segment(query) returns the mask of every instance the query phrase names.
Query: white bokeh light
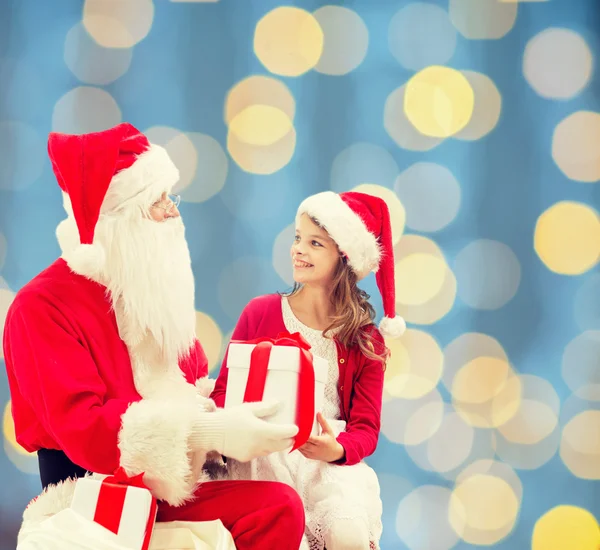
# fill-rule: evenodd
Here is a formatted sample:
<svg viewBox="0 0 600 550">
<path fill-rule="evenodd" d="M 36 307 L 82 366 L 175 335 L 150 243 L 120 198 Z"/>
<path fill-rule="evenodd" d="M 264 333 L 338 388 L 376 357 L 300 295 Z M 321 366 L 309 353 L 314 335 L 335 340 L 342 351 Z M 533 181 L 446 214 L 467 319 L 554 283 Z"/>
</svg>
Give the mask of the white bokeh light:
<svg viewBox="0 0 600 550">
<path fill-rule="evenodd" d="M 434 232 L 444 228 L 454 220 L 458 212 L 461 201 L 461 190 L 459 184 L 449 169 L 441 165 L 429 162 L 417 162 L 402 172 L 395 181 L 394 189 L 407 212 L 406 225 L 414 230 L 424 232 Z"/>
<path fill-rule="evenodd" d="M 80 22 L 73 26 L 66 36 L 64 48 L 64 56 L 65 62 L 74 75 L 81 81 L 89 84 L 104 85 L 111 83 L 126 73 L 130 66 L 132 58 L 132 48 L 108 48 L 100 46 L 88 33 L 82 23 Z"/>
<path fill-rule="evenodd" d="M 448 519 L 448 511 L 451 495 L 451 491 L 445 487 L 432 485 L 422 485 L 414 490 L 401 501 L 398 507 L 396 519 L 396 531 L 399 537 L 410 550 L 449 550 L 455 546 L 459 538 Z"/>
<path fill-rule="evenodd" d="M 52 117 L 52 131 L 73 134 L 81 134 L 102 131 L 117 125 L 122 121 L 120 109 L 114 98 L 106 91 L 95 87 L 82 86 L 71 90 L 61 97 L 55 105 Z"/>
<path fill-rule="evenodd" d="M 573 97 L 583 90 L 589 82 L 593 69 L 593 56 L 589 47 L 581 35 L 569 29 L 563 28 L 547 28 L 532 38 L 526 46 L 523 58 L 523 71 L 525 78 L 530 85 L 540 96 L 551 99 L 568 99 Z"/>
<path fill-rule="evenodd" d="M 279 233 L 274 242 L 273 247 L 273 266 L 277 273 L 286 284 L 291 286 L 294 282 L 293 275 L 293 271 L 291 259 L 291 247 L 293 243 L 295 234 L 295 223 L 286 227 Z"/>
<path fill-rule="evenodd" d="M 360 65 L 366 56 L 369 40 L 369 35 L 367 27 L 359 15 L 354 11 L 342 6 L 327 5 L 316 10 L 313 15 L 321 27 L 324 36 L 323 51 L 314 69 L 318 72 L 331 75 L 343 75 L 349 73 Z"/>
</svg>

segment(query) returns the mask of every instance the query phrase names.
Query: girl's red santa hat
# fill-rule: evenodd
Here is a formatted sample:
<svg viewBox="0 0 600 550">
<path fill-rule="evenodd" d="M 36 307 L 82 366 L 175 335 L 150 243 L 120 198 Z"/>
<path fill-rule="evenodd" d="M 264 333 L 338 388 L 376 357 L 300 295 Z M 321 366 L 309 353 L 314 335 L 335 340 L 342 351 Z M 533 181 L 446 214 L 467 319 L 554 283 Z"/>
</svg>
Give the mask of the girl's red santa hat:
<svg viewBox="0 0 600 550">
<path fill-rule="evenodd" d="M 297 213 L 297 220 L 303 213 L 317 221 L 328 233 L 346 257 L 349 265 L 360 281 L 371 272 L 375 272 L 377 285 L 382 296 L 384 315 L 379 327 L 383 335 L 393 338 L 401 336 L 407 328 L 404 319 L 395 313 L 395 288 L 393 246 L 389 211 L 385 201 L 378 197 L 363 193 L 355 192 L 336 193 L 327 191 L 309 197 L 302 202 Z"/>
<path fill-rule="evenodd" d="M 105 260 L 105 250 L 94 238 L 96 227 L 101 216 L 139 216 L 144 212 L 166 192 L 170 191 L 179 178 L 179 172 L 163 147 L 151 144 L 143 134 L 128 122 L 104 131 L 79 135 L 50 133 L 48 141 L 48 151 L 54 173 L 65 197 L 65 206 L 70 218 L 74 218 L 78 231 L 79 243 L 63 253 L 63 257 L 74 272 L 93 277 L 101 273 Z M 57 229 L 57 233 L 68 231 L 63 223 Z"/>
</svg>

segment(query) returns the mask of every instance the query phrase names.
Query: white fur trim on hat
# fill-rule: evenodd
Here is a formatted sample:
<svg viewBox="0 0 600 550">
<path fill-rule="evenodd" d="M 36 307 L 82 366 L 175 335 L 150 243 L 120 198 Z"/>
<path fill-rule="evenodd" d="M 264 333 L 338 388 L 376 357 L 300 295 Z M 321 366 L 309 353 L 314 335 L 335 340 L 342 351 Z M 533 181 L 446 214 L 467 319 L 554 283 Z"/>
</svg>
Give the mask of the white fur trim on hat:
<svg viewBox="0 0 600 550">
<path fill-rule="evenodd" d="M 114 176 L 111 182 L 102 205 L 101 213 L 110 213 L 131 205 L 135 205 L 145 210 L 149 208 L 165 192 L 170 192 L 179 179 L 179 171 L 163 147 L 151 144 L 148 150 L 138 156 L 132 165 Z"/>
<path fill-rule="evenodd" d="M 398 338 L 403 335 L 406 329 L 406 324 L 404 319 L 400 316 L 395 316 L 394 318 L 386 317 L 383 318 L 379 325 L 379 329 L 384 337 L 393 338 Z"/>
<path fill-rule="evenodd" d="M 298 209 L 296 220 L 304 213 L 313 218 L 325 229 L 338 246 L 341 252 L 346 255 L 350 266 L 360 279 L 364 278 L 370 271 L 377 271 L 380 258 L 380 250 L 376 237 L 371 233 L 358 215 L 334 192 L 326 191 L 309 197 L 302 202 Z"/>
</svg>

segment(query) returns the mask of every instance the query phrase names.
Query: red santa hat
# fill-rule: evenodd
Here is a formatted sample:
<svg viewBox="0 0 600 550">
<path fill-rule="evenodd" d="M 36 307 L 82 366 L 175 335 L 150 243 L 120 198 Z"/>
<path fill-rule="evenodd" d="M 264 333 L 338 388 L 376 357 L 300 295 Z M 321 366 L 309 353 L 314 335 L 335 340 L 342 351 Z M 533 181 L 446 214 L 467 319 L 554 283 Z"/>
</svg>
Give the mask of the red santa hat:
<svg viewBox="0 0 600 550">
<path fill-rule="evenodd" d="M 96 275 L 101 271 L 105 257 L 103 247 L 94 240 L 95 230 L 101 213 L 113 213 L 133 205 L 145 211 L 165 192 L 169 192 L 179 178 L 179 172 L 163 148 L 149 143 L 148 139 L 131 124 L 123 123 L 105 131 L 80 135 L 50 133 L 48 141 L 48 151 L 54 173 L 61 189 L 66 196 L 66 206 L 75 220 L 79 236 L 79 245 L 68 251 L 64 252 L 63 256 L 73 270 L 84 275 Z"/>
<path fill-rule="evenodd" d="M 372 271 L 376 273 L 376 280 L 383 302 L 384 316 L 379 327 L 383 335 L 394 338 L 401 336 L 407 328 L 404 319 L 395 313 L 395 286 L 393 246 L 389 211 L 385 201 L 378 197 L 358 192 L 347 192 L 339 194 L 327 191 L 309 197 L 302 202 L 297 213 L 297 219 L 304 213 L 317 221 L 327 232 L 347 259 L 349 266 L 356 274 L 359 280 L 367 276 Z"/>
</svg>

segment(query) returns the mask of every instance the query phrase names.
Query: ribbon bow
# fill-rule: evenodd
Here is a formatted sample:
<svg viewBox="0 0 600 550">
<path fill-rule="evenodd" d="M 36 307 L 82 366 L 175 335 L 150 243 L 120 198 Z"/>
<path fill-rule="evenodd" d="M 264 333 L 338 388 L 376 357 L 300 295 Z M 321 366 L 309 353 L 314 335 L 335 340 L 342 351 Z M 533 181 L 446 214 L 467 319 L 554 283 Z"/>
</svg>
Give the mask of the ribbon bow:
<svg viewBox="0 0 600 550">
<path fill-rule="evenodd" d="M 315 379 L 312 354 L 309 350 L 312 346 L 298 333 L 280 332 L 276 338 L 263 337 L 247 341 L 233 341 L 233 343 L 254 344 L 254 348 L 251 355 L 249 374 L 243 401 L 248 402 L 255 402 L 262 401 L 268 372 L 268 367 L 271 350 L 273 346 L 285 346 L 298 348 L 300 353 L 299 378 L 296 405 L 296 423 L 299 429 L 291 452 L 304 445 L 310 436 L 314 422 L 315 412 Z"/>
<path fill-rule="evenodd" d="M 112 532 L 118 534 L 126 497 L 127 487 L 134 487 L 149 490 L 143 480 L 144 472 L 134 476 L 128 476 L 123 467 L 119 467 L 112 475 L 105 478 L 101 484 L 94 516 L 93 520 Z M 152 497 L 152 502 L 142 546 L 142 550 L 148 550 L 157 511 L 157 506 L 156 499 Z"/>
</svg>

